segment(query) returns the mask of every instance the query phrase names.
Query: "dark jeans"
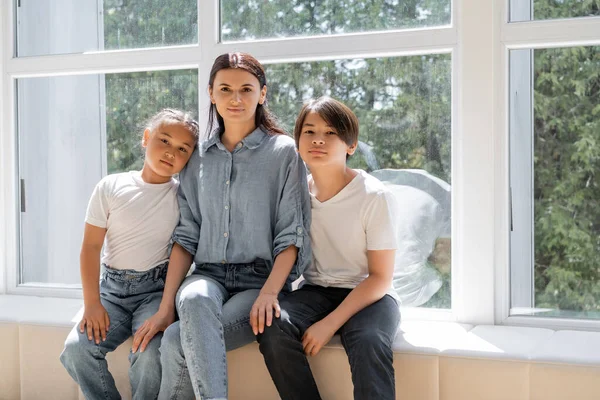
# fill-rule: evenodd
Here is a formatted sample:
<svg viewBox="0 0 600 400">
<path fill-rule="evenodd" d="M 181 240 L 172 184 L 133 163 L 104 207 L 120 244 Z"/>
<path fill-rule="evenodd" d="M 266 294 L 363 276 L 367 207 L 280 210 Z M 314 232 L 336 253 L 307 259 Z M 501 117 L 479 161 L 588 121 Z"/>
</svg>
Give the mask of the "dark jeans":
<svg viewBox="0 0 600 400">
<path fill-rule="evenodd" d="M 328 288 L 317 286 L 305 285 L 281 300 L 281 316 L 257 338 L 268 369 L 282 400 L 304 400 L 321 399 L 301 342 L 304 332 L 313 324 L 321 320 L 338 307 L 352 289 Z M 363 309 L 348 320 L 338 331 L 349 360 L 354 388 L 354 400 L 376 400 L 395 399 L 395 387 L 392 345 L 400 320 L 400 313 L 396 301 L 386 294 L 382 299 Z"/>
</svg>

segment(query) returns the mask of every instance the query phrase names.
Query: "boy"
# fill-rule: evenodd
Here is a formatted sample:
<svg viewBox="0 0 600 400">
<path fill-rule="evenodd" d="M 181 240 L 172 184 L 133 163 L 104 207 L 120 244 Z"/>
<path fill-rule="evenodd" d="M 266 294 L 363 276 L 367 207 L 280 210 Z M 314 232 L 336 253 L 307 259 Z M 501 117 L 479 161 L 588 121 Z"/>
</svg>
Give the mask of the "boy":
<svg viewBox="0 0 600 400">
<path fill-rule="evenodd" d="M 358 121 L 354 113 L 342 103 L 327 97 L 311 101 L 303 107 L 296 122 L 294 135 L 301 156 L 310 169 L 309 185 L 312 209 L 311 242 L 313 249 L 313 262 L 304 273 L 305 285 L 280 301 L 281 316 L 258 337 L 260 348 L 270 373 L 282 399 L 321 399 L 306 356 L 315 356 L 337 331 L 340 335 L 351 366 L 355 399 L 395 399 L 395 392 L 392 344 L 398 327 L 400 316 L 396 295 L 392 286 L 396 240 L 393 224 L 393 197 L 381 182 L 360 170 L 354 170 L 346 166 L 346 159 L 355 152 L 358 138 Z"/>
</svg>

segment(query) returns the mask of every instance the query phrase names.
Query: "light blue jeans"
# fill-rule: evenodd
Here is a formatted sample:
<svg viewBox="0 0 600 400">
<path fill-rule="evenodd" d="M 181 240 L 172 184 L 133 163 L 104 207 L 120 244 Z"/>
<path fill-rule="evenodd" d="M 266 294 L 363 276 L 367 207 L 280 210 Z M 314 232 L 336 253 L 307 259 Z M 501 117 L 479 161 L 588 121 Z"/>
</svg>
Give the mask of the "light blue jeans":
<svg viewBox="0 0 600 400">
<path fill-rule="evenodd" d="M 66 340 L 64 349 L 60 357 L 61 362 L 80 387 L 86 399 L 120 399 L 114 380 L 108 369 L 105 357 L 108 352 L 113 351 L 135 333 L 145 320 L 157 312 L 162 298 L 167 268 L 167 263 L 148 271 L 118 270 L 106 267 L 100 283 L 100 291 L 101 303 L 109 315 L 110 323 L 105 341 L 96 344 L 94 340 L 88 340 L 87 333 L 80 333 L 79 322 L 72 330 Z M 161 373 L 159 348 L 162 334 L 157 334 L 149 343 L 145 351 L 129 355 L 130 364 L 129 375 L 134 400 L 156 399 L 160 386 Z"/>
<path fill-rule="evenodd" d="M 204 400 L 227 399 L 227 390 L 228 386 L 226 352 L 255 341 L 255 337 L 249 324 L 249 315 L 251 308 L 270 272 L 268 267 L 261 261 L 256 263 L 240 264 L 205 264 L 196 269 L 192 275 L 185 279 L 177 294 L 176 305 L 180 320 L 165 330 L 160 350 L 163 373 L 159 396 L 159 400 L 181 400 L 198 398 Z"/>
</svg>

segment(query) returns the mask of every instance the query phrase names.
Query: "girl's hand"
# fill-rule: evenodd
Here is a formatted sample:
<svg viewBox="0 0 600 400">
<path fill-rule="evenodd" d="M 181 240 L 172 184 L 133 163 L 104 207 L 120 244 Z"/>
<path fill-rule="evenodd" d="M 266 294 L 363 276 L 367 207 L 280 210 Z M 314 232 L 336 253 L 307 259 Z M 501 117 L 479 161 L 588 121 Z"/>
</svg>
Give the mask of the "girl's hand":
<svg viewBox="0 0 600 400">
<path fill-rule="evenodd" d="M 312 356 L 316 356 L 323 346 L 328 343 L 337 330 L 336 328 L 332 326 L 324 319 L 310 326 L 305 332 L 302 339 L 302 344 L 306 355 Z"/>
<path fill-rule="evenodd" d="M 265 324 L 266 322 L 266 326 L 271 326 L 273 318 L 273 311 L 275 311 L 275 317 L 280 318 L 280 308 L 277 294 L 261 292 L 255 301 L 250 313 L 250 322 L 254 334 L 263 333 Z"/>
<path fill-rule="evenodd" d="M 145 321 L 137 331 L 134 336 L 132 348 L 132 353 L 135 353 L 139 347 L 140 352 L 143 352 L 150 341 L 157 333 L 166 330 L 167 327 L 175 321 L 175 315 L 174 310 L 165 311 L 159 308 L 159 311 Z"/>
<path fill-rule="evenodd" d="M 81 321 L 79 325 L 80 332 L 84 333 L 87 328 L 87 337 L 91 342 L 94 338 L 96 344 L 100 344 L 100 340 L 105 341 L 106 339 L 106 334 L 108 331 L 110 322 L 109 317 L 107 312 L 99 301 L 89 306 L 84 306 L 84 313 Z"/>
</svg>

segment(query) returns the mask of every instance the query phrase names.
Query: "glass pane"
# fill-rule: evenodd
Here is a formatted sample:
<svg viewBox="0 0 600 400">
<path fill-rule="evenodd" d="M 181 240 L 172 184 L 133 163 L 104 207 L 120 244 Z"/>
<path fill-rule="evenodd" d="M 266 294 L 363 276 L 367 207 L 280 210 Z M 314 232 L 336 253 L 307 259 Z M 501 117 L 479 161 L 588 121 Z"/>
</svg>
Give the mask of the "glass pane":
<svg viewBox="0 0 600 400">
<path fill-rule="evenodd" d="M 531 63 L 511 72 L 511 92 L 533 93 L 531 105 L 532 119 L 528 132 L 522 130 L 522 136 L 531 142 L 532 153 L 521 173 L 531 186 L 530 196 L 513 196 L 513 207 L 527 207 L 533 210 L 532 218 L 525 222 L 532 226 L 529 243 L 532 248 L 532 260 L 510 268 L 522 268 L 533 277 L 530 287 L 532 304 L 512 303 L 512 314 L 584 318 L 600 318 L 600 194 L 600 183 L 597 172 L 600 168 L 600 124 L 597 116 L 600 111 L 600 47 L 575 47 L 556 49 L 526 50 L 532 55 Z M 510 283 L 513 293 L 529 289 L 516 279 Z M 519 75 L 532 76 L 532 81 L 527 88 L 527 79 L 518 84 Z M 527 156 L 510 154 L 518 160 Z M 510 132 L 514 142 L 520 140 Z"/>
<path fill-rule="evenodd" d="M 596 0 L 511 0 L 510 6 L 511 10 L 510 21 L 515 22 L 535 20 L 560 19 L 571 18 L 600 16 L 600 2 Z"/>
<path fill-rule="evenodd" d="M 197 70 L 180 70 L 152 72 L 18 79 L 18 97 L 19 176 L 23 192 L 20 217 L 21 261 L 20 283 L 39 285 L 76 285 L 80 283 L 79 254 L 88 200 L 96 184 L 105 174 L 138 169 L 142 166 L 141 137 L 145 120 L 163 107 L 174 107 L 189 110 L 196 114 L 198 107 Z"/>
<path fill-rule="evenodd" d="M 35 56 L 57 54 L 79 53 L 93 51 L 157 47 L 197 43 L 197 0 L 62 0 L 28 0 L 18 2 L 17 11 L 17 56 Z"/>
<path fill-rule="evenodd" d="M 355 32 L 374 31 L 429 27 L 451 24 L 451 0 L 373 0 L 369 1 L 343 0 L 325 0 L 321 1 L 301 0 L 244 1 L 236 0 L 221 0 L 221 37 L 223 41 L 249 40 L 266 38 L 339 34 Z"/>
<path fill-rule="evenodd" d="M 450 308 L 450 193 L 451 171 L 451 60 L 450 54 L 368 59 L 348 59 L 329 61 L 267 65 L 270 106 L 287 130 L 291 132 L 298 112 L 303 102 L 312 97 L 328 95 L 342 101 L 355 111 L 360 121 L 359 153 L 349 160 L 351 167 L 364 169 L 388 184 L 399 199 L 400 206 L 410 207 L 411 213 L 400 211 L 401 225 L 412 228 L 399 233 L 402 249 L 398 251 L 397 264 L 404 275 L 396 277 L 395 284 L 407 303 L 419 306 L 424 300 L 427 307 Z"/>
</svg>

